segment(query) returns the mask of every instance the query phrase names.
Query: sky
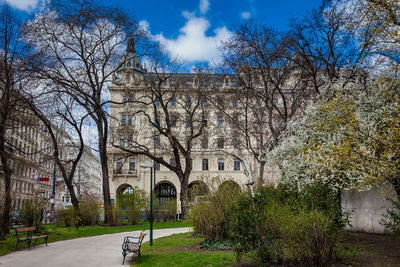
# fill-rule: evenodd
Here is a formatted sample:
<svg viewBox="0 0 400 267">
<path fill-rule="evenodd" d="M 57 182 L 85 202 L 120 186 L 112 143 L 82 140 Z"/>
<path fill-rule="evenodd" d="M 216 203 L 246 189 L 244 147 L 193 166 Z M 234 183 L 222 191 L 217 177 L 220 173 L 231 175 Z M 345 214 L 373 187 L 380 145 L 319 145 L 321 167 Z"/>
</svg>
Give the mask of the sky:
<svg viewBox="0 0 400 267">
<path fill-rule="evenodd" d="M 286 30 L 291 18 L 303 15 L 310 9 L 317 8 L 322 0 L 200 0 L 143 0 L 139 1 L 125 0 L 97 0 L 104 4 L 121 8 L 136 19 L 141 27 L 148 30 L 154 40 L 164 43 L 170 55 L 184 59 L 188 64 L 203 63 L 216 63 L 220 60 L 218 46 L 224 41 L 231 37 L 233 28 L 248 19 L 258 19 L 267 25 L 280 30 Z M 28 15 L 40 11 L 45 0 L 0 0 L 0 2 L 6 2 L 16 9 Z"/>
</svg>

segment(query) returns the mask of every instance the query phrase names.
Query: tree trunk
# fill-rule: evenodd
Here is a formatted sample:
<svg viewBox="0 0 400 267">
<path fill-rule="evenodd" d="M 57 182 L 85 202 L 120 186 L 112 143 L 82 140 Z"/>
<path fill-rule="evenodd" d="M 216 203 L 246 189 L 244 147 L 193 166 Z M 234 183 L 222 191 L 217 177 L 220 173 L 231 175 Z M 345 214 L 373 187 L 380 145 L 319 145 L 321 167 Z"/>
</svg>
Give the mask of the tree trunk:
<svg viewBox="0 0 400 267">
<path fill-rule="evenodd" d="M 5 132 L 4 123 L 0 128 L 0 152 L 1 162 L 3 167 L 5 184 L 4 201 L 3 209 L 2 213 L 2 217 L 0 221 L 0 238 L 3 239 L 9 232 L 10 224 L 11 202 L 11 170 L 8 165 L 8 158 L 5 145 Z"/>
<path fill-rule="evenodd" d="M 80 210 L 79 203 L 74 190 L 72 185 L 70 184 L 67 185 L 71 198 L 71 201 L 74 209 L 75 215 L 76 216 L 80 217 L 81 215 Z"/>
<path fill-rule="evenodd" d="M 107 157 L 107 147 L 106 149 L 107 141 L 107 137 L 103 130 L 103 124 L 101 120 L 100 119 L 97 123 L 98 130 L 99 136 L 98 134 L 99 142 L 99 148 L 100 160 L 102 171 L 103 184 L 102 185 L 103 190 L 104 208 L 104 223 L 108 224 L 109 223 L 111 222 L 112 214 L 112 209 L 110 193 L 109 184 L 108 162 Z"/>
<path fill-rule="evenodd" d="M 188 194 L 188 180 L 189 176 L 185 177 L 185 176 L 181 179 L 181 191 L 180 195 L 181 207 L 181 214 L 182 220 L 188 220 L 189 205 Z"/>
<path fill-rule="evenodd" d="M 264 170 L 266 162 L 262 161 L 260 161 L 259 164 L 260 164 L 259 167 L 259 175 L 257 183 L 257 187 L 260 188 L 263 186 L 264 182 Z"/>
</svg>

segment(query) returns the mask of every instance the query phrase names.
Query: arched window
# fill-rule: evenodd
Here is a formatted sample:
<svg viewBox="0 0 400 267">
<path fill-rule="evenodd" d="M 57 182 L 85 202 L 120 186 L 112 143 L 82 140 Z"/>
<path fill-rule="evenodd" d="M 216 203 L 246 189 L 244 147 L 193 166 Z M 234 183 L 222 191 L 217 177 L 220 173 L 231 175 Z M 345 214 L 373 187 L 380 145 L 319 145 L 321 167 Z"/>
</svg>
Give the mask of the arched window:
<svg viewBox="0 0 400 267">
<path fill-rule="evenodd" d="M 167 183 L 162 183 L 157 186 L 155 190 L 156 195 L 161 203 L 167 202 L 173 199 L 176 199 L 176 192 L 175 188 L 171 185 Z"/>
</svg>

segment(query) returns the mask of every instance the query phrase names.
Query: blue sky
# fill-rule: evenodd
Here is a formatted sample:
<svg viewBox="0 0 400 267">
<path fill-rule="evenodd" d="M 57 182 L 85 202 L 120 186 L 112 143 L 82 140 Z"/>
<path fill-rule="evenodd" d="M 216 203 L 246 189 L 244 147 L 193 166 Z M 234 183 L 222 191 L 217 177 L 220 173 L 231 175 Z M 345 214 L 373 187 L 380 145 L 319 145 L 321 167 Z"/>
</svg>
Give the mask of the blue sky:
<svg viewBox="0 0 400 267">
<path fill-rule="evenodd" d="M 126 0 L 97 0 L 109 5 L 122 8 L 127 12 L 133 15 L 143 28 L 147 29 L 153 38 L 165 44 L 168 52 L 173 56 L 177 56 L 183 59 L 188 63 L 208 62 L 209 63 L 218 62 L 219 58 L 217 46 L 231 36 L 233 27 L 250 18 L 258 18 L 266 24 L 279 30 L 285 30 L 291 18 L 300 16 L 310 9 L 320 6 L 321 0 L 224 0 L 142 0 L 138 1 Z M 7 2 L 17 9 L 30 14 L 39 10 L 44 0 L 0 0 L 2 2 Z"/>
</svg>

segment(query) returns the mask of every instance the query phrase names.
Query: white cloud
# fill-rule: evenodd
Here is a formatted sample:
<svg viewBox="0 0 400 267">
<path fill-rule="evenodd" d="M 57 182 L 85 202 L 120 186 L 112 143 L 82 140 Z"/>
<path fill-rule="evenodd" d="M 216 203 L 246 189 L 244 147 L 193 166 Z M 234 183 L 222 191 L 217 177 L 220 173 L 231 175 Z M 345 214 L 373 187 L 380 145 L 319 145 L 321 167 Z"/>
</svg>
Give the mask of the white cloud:
<svg viewBox="0 0 400 267">
<path fill-rule="evenodd" d="M 213 35 L 207 37 L 206 32 L 210 28 L 210 23 L 205 17 L 197 17 L 192 13 L 188 12 L 184 12 L 183 15 L 187 20 L 184 26 L 179 31 L 180 33 L 176 39 L 168 39 L 161 33 L 151 36 L 156 40 L 164 44 L 167 51 L 172 57 L 178 57 L 189 62 L 207 61 L 208 63 L 219 62 L 221 59 L 218 48 L 221 43 L 228 40 L 233 34 L 225 26 L 215 29 Z M 139 25 L 145 29 L 149 30 L 149 25 L 147 21 L 140 21 Z"/>
<path fill-rule="evenodd" d="M 247 11 L 246 12 L 242 12 L 241 15 L 242 19 L 249 19 L 251 17 L 251 13 Z"/>
<path fill-rule="evenodd" d="M 207 0 L 200 0 L 199 5 L 199 9 L 201 14 L 206 14 L 208 12 L 209 8 L 209 1 Z"/>
<path fill-rule="evenodd" d="M 31 11 L 36 8 L 40 0 L 3 0 L 0 2 L 5 2 L 9 4 L 10 6 L 23 11 Z"/>
</svg>

